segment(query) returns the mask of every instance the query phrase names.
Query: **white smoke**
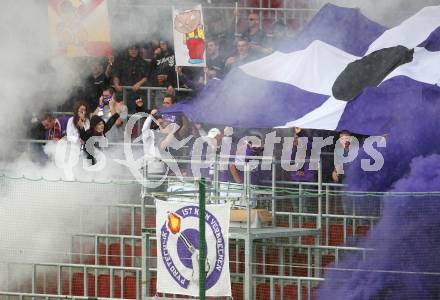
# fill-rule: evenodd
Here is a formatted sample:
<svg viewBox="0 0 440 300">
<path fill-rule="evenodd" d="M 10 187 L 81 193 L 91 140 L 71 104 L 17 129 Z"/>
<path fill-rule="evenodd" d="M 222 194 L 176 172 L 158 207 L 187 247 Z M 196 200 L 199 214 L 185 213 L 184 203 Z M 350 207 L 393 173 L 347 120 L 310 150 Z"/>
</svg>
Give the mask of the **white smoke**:
<svg viewBox="0 0 440 300">
<path fill-rule="evenodd" d="M 6 289 L 1 284 L 7 282 L 7 262 L 43 262 L 68 261 L 71 248 L 71 234 L 83 232 L 102 232 L 107 221 L 104 206 L 139 201 L 139 186 L 134 184 L 125 185 L 67 182 L 63 170 L 58 168 L 52 163 L 32 162 L 30 155 L 17 148 L 16 140 L 24 138 L 27 131 L 33 114 L 38 114 L 45 108 L 53 110 L 69 97 L 73 88 L 82 84 L 88 71 L 87 66 L 82 65 L 76 60 L 59 57 L 54 58 L 50 44 L 48 17 L 48 2 L 43 0 L 6 0 L 1 2 L 0 19 L 0 82 L 2 83 L 0 91 L 0 250 L 0 290 Z M 95 181 L 105 182 L 124 177 L 126 169 L 110 163 L 103 172 L 86 172 L 80 167 L 74 170 L 75 179 L 88 182 Z M 23 278 L 31 274 L 23 274 Z M 123 31 L 128 28 L 118 28 Z M 28 179 L 18 179 L 24 177 Z"/>
</svg>

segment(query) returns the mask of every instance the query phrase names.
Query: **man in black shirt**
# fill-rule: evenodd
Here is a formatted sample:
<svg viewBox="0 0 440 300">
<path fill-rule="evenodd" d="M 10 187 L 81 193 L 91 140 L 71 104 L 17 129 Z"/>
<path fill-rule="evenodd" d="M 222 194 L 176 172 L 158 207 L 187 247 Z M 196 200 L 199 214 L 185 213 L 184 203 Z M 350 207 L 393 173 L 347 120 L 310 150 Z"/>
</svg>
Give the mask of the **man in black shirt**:
<svg viewBox="0 0 440 300">
<path fill-rule="evenodd" d="M 153 86 L 158 87 L 166 87 L 170 84 L 174 86 L 176 85 L 175 60 L 174 52 L 170 49 L 168 43 L 162 39 L 159 43 L 159 48 L 155 49 L 154 56 L 151 65 L 152 65 L 151 72 L 151 81 Z M 161 106 L 163 98 L 166 94 L 166 91 L 156 91 L 153 104 L 157 109 Z"/>
<path fill-rule="evenodd" d="M 259 25 L 260 21 L 259 16 L 255 13 L 250 13 L 248 17 L 248 29 L 242 34 L 242 38 L 248 41 L 250 49 L 260 56 L 269 54 L 272 50 L 266 46 L 267 43 L 266 38 L 266 34 L 261 30 Z"/>
<path fill-rule="evenodd" d="M 216 40 L 209 40 L 207 43 L 207 59 L 208 77 L 211 78 L 218 78 L 220 79 L 224 77 L 225 58 L 219 54 L 219 47 Z"/>
<path fill-rule="evenodd" d="M 256 56 L 251 53 L 248 41 L 241 38 L 237 40 L 236 45 L 236 53 L 235 55 L 228 58 L 225 63 L 225 71 L 228 72 L 232 69 L 238 67 L 251 61 L 255 60 Z"/>
<path fill-rule="evenodd" d="M 99 103 L 99 99 L 102 94 L 104 88 L 110 85 L 110 79 L 108 75 L 104 70 L 104 66 L 101 60 L 94 60 L 91 64 L 91 73 L 86 80 L 86 100 L 89 107 L 90 111 L 94 111 L 97 107 Z"/>
<path fill-rule="evenodd" d="M 139 56 L 139 47 L 136 45 L 132 45 L 127 50 L 127 56 L 119 60 L 116 60 L 114 71 L 114 85 L 117 92 L 122 92 L 122 86 L 131 86 L 131 90 L 127 90 L 126 99 L 129 113 L 135 112 L 136 105 L 135 100 L 139 98 L 144 94 L 140 90 L 141 87 L 146 84 L 149 72 L 150 72 L 148 63 Z"/>
</svg>

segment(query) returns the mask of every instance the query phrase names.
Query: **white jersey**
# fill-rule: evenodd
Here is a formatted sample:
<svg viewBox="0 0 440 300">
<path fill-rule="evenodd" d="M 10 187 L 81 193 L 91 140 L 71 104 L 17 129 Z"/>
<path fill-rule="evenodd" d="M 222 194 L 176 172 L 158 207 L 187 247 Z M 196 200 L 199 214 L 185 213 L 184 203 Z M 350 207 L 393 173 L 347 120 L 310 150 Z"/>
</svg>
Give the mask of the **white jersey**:
<svg viewBox="0 0 440 300">
<path fill-rule="evenodd" d="M 152 119 L 151 115 L 147 117 L 147 118 L 143 125 L 142 132 L 143 149 L 144 155 L 144 159 L 148 168 L 148 173 L 155 174 L 159 174 L 165 172 L 165 166 L 161 159 L 162 157 L 160 150 L 157 144 L 158 144 L 157 138 L 155 132 L 160 130 L 159 129 L 155 130 L 151 129 Z"/>
</svg>

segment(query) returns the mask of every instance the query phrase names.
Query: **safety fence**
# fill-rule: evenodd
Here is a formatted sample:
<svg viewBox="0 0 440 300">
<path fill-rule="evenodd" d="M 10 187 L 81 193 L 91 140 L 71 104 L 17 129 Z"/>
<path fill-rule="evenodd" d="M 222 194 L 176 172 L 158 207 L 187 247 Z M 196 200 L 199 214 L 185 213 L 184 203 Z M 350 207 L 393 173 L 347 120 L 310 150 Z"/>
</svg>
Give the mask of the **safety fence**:
<svg viewBox="0 0 440 300">
<path fill-rule="evenodd" d="M 321 5 L 320 1 L 267 0 L 257 1 L 225 1 L 221 2 L 215 1 L 203 5 L 203 10 L 205 22 L 212 37 L 227 35 L 236 36 L 242 33 L 247 27 L 247 20 L 248 14 L 252 12 L 257 14 L 260 28 L 268 35 L 272 34 L 281 25 L 288 35 L 294 34 L 314 15 Z M 162 38 L 172 41 L 172 35 L 171 10 L 174 3 L 166 1 L 160 1 L 124 2 L 120 1 L 109 4 L 109 12 L 111 16 L 114 42 L 117 44 L 122 42 L 125 38 L 123 32 L 119 32 L 117 28 L 130 28 L 131 34 L 136 37 L 141 41 L 148 42 L 149 36 L 145 36 L 145 32 L 144 28 L 148 28 L 150 33 L 155 31 Z"/>
<path fill-rule="evenodd" d="M 25 178 L 2 175 L 0 179 L 2 206 L 1 216 L 2 234 L 0 277 L 3 292 L 1 297 L 28 297 L 37 293 L 42 298 L 52 295 L 127 298 L 155 297 L 157 247 L 154 233 L 155 221 L 154 198 L 185 201 L 194 201 L 197 197 L 197 179 L 189 177 L 168 176 L 165 181 L 166 189 L 152 190 L 135 181 L 109 182 L 86 182 Z M 434 199 L 439 196 L 434 193 L 396 193 L 360 192 L 344 190 L 342 185 L 319 182 L 298 182 L 271 180 L 264 186 L 252 185 L 250 181 L 240 184 L 218 182 L 218 177 L 213 174 L 208 188 L 207 201 L 214 203 L 229 201 L 240 209 L 263 208 L 270 212 L 272 217 L 263 227 L 231 231 L 229 252 L 233 299 L 313 299 L 324 277 L 336 271 L 347 272 L 339 269 L 339 264 L 348 256 L 366 260 L 377 250 L 358 246 L 357 241 L 365 239 L 369 232 L 376 227 L 384 207 L 373 202 L 369 210 L 365 210 L 365 203 L 372 199 L 387 199 L 386 205 L 413 200 L 420 204 L 412 216 L 429 215 L 429 201 L 422 205 L 425 198 Z M 45 252 L 43 256 L 32 257 L 33 262 L 12 263 L 19 260 L 27 261 L 27 253 Z M 148 233 L 147 243 L 142 240 L 142 232 Z M 157 295 L 177 299 L 178 295 Z M 148 272 L 142 272 L 145 268 L 142 263 L 148 263 Z M 70 229 L 57 230 L 56 225 Z M 145 177 L 154 182 L 154 176 Z M 62 261 L 55 263 L 46 263 L 52 260 Z M 33 244 L 40 238 L 41 244 Z"/>
</svg>

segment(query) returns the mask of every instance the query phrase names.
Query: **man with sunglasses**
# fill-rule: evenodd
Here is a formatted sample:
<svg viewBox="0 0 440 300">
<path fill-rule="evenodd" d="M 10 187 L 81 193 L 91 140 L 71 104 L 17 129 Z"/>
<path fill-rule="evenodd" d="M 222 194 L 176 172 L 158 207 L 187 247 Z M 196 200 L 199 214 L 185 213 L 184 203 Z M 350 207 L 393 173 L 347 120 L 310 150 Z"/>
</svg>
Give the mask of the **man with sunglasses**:
<svg viewBox="0 0 440 300">
<path fill-rule="evenodd" d="M 263 30 L 260 29 L 260 19 L 258 14 L 254 13 L 250 13 L 248 17 L 248 29 L 242 34 L 242 38 L 246 39 L 249 43 L 249 48 L 257 53 L 261 55 L 267 55 L 273 51 L 271 49 L 266 47 L 267 39 L 266 35 Z"/>
</svg>

